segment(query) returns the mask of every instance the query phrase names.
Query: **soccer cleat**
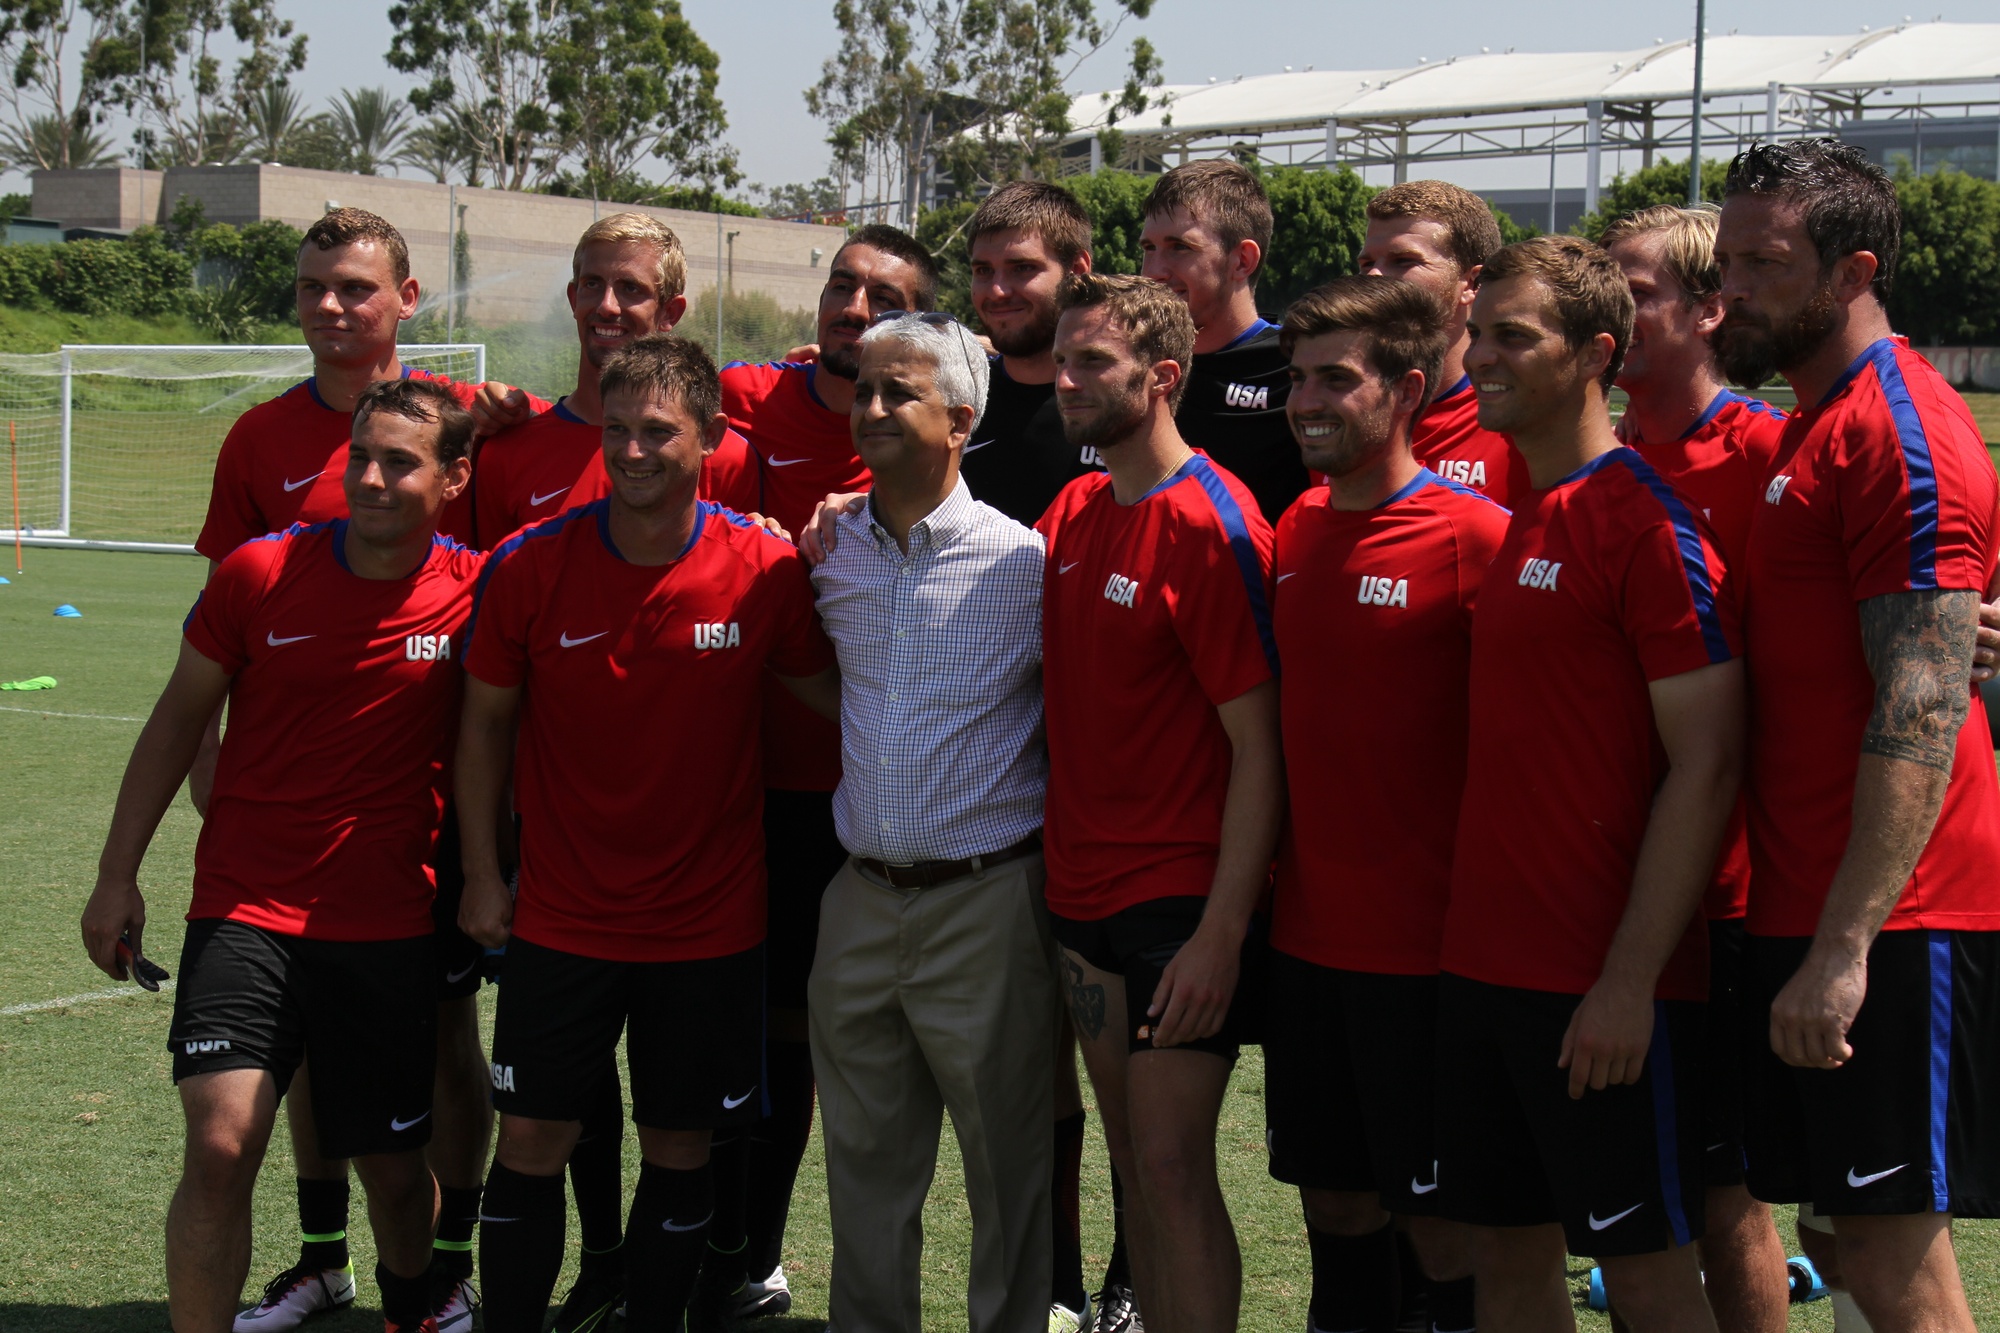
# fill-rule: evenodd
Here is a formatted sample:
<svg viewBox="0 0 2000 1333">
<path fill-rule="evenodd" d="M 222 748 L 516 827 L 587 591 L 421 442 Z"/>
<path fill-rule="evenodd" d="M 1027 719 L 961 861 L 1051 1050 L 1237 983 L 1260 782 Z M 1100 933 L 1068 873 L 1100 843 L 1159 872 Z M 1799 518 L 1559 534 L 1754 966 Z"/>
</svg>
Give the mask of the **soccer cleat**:
<svg viewBox="0 0 2000 1333">
<path fill-rule="evenodd" d="M 714 1268 L 705 1264 L 698 1277 L 687 1308 L 684 1327 L 687 1333 L 727 1333 L 736 1323 L 735 1311 L 747 1288 L 747 1281 L 737 1276 L 734 1287 L 724 1287 L 729 1278 L 718 1279 Z"/>
<path fill-rule="evenodd" d="M 790 1313 L 792 1306 L 792 1298 L 781 1262 L 763 1280 L 749 1280 L 738 1294 L 733 1316 L 738 1320 L 780 1316 Z"/>
<path fill-rule="evenodd" d="M 601 1333 L 609 1324 L 613 1312 L 621 1306 L 624 1299 L 622 1279 L 598 1278 L 586 1281 L 580 1279 L 566 1295 L 550 1333 Z"/>
<path fill-rule="evenodd" d="M 1082 1310 L 1077 1312 L 1057 1301 L 1051 1303 L 1047 1328 L 1048 1333 L 1088 1333 L 1093 1327 L 1093 1310 L 1090 1298 L 1086 1295 Z"/>
<path fill-rule="evenodd" d="M 435 1285 L 433 1290 L 432 1319 L 437 1333 L 471 1333 L 473 1317 L 481 1302 L 477 1291 L 469 1280 L 440 1271 L 435 1272 Z"/>
<path fill-rule="evenodd" d="M 1108 1285 L 1091 1299 L 1096 1307 L 1095 1333 L 1144 1333 L 1144 1324 L 1132 1290 L 1128 1285 Z"/>
<path fill-rule="evenodd" d="M 350 1263 L 340 1269 L 316 1269 L 297 1265 L 280 1273 L 268 1283 L 258 1303 L 238 1313 L 233 1324 L 233 1333 L 288 1333 L 314 1314 L 346 1306 L 355 1299 L 355 1282 L 353 1269 Z"/>
<path fill-rule="evenodd" d="M 384 1333 L 439 1333 L 435 1318 L 427 1317 L 415 1325 L 400 1325 L 385 1318 L 384 1327 Z"/>
</svg>

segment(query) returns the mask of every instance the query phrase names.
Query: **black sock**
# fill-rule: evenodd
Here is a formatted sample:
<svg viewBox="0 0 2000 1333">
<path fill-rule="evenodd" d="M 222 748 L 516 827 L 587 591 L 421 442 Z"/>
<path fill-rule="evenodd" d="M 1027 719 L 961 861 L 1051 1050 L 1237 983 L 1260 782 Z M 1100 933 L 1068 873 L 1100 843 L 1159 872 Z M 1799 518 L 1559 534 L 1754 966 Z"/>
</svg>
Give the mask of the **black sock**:
<svg viewBox="0 0 2000 1333">
<path fill-rule="evenodd" d="M 671 1333 L 679 1329 L 707 1246 L 707 1235 L 715 1204 L 713 1175 L 707 1164 L 695 1170 L 675 1170 L 643 1162 L 627 1228 L 628 1264 L 646 1277 L 627 1285 L 626 1327 L 632 1333 Z"/>
<path fill-rule="evenodd" d="M 495 1161 L 484 1190 L 479 1229 L 479 1253 L 484 1302 L 484 1326 L 488 1333 L 540 1333 L 563 1259 L 567 1216 L 561 1176 L 528 1176 L 514 1171 Z"/>
<path fill-rule="evenodd" d="M 439 1185 L 440 1208 L 433 1248 L 433 1264 L 457 1278 L 468 1279 L 474 1274 L 473 1237 L 480 1209 L 481 1191 L 478 1187 L 467 1189 Z"/>
<path fill-rule="evenodd" d="M 1130 1289 L 1132 1282 L 1125 1224 L 1125 1186 L 1114 1162 L 1110 1167 L 1113 1202 L 1113 1216 L 1114 1228 L 1112 1249 L 1104 1280 L 1104 1287 L 1122 1286 Z"/>
<path fill-rule="evenodd" d="M 344 1176 L 333 1180 L 297 1178 L 297 1197 L 302 1239 L 299 1264 L 307 1269 L 340 1269 L 350 1262 L 346 1235 L 349 1201 L 349 1180 Z"/>
<path fill-rule="evenodd" d="M 1081 1311 L 1087 1298 L 1082 1271 L 1079 1198 L 1081 1157 L 1085 1135 L 1086 1113 L 1080 1109 L 1072 1114 L 1055 1120 L 1052 1189 L 1052 1229 L 1053 1257 L 1051 1299 L 1072 1310 Z"/>
<path fill-rule="evenodd" d="M 1476 1326 L 1474 1280 L 1470 1275 L 1461 1279 L 1446 1281 L 1429 1280 L 1427 1284 L 1429 1312 L 1433 1333 L 1472 1333 Z"/>
<path fill-rule="evenodd" d="M 747 1158 L 744 1219 L 748 1276 L 761 1282 L 781 1264 L 785 1231 L 794 1183 L 811 1134 L 814 1105 L 814 1085 L 809 1044 L 771 1039 L 766 1046 L 769 1115 L 750 1131 Z"/>
<path fill-rule="evenodd" d="M 1430 1325 L 1429 1286 L 1413 1243 L 1407 1231 L 1398 1230 L 1396 1234 L 1396 1250 L 1398 1261 L 1398 1315 L 1397 1326 L 1401 1333 L 1426 1333 Z"/>
<path fill-rule="evenodd" d="M 428 1282 L 424 1276 L 402 1277 L 393 1273 L 378 1260 L 374 1275 L 382 1296 L 382 1312 L 386 1323 L 392 1327 L 414 1333 L 431 1314 Z"/>
<path fill-rule="evenodd" d="M 622 1148 L 624 1136 L 624 1109 L 622 1090 L 615 1063 L 609 1063 L 585 1108 L 580 1136 L 568 1163 L 570 1186 L 575 1198 L 586 1267 L 590 1267 L 592 1255 L 616 1255 L 623 1241 L 623 1215 Z"/>
<path fill-rule="evenodd" d="M 1396 1239 L 1393 1221 L 1371 1234 L 1348 1238 L 1315 1229 L 1307 1218 L 1313 1277 L 1310 1318 L 1313 1329 L 1391 1333 L 1396 1327 L 1399 1287 Z"/>
<path fill-rule="evenodd" d="M 746 1282 L 749 1256 L 746 1241 L 746 1202 L 749 1140 L 746 1134 L 718 1131 L 711 1145 L 710 1163 L 715 1199 L 714 1213 L 708 1234 L 709 1251 L 703 1262 L 705 1289 L 734 1292 Z"/>
</svg>

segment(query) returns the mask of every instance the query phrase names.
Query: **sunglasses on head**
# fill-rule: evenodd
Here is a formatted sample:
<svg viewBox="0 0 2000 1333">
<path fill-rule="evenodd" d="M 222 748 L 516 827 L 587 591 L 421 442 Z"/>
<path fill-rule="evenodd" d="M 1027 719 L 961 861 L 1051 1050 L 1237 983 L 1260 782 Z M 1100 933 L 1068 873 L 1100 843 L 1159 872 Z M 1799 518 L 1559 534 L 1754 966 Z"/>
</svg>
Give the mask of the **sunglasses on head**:
<svg viewBox="0 0 2000 1333">
<path fill-rule="evenodd" d="M 957 319 L 948 313 L 939 311 L 923 312 L 913 312 L 898 310 L 885 310 L 875 315 L 870 322 L 871 327 L 893 320 L 904 319 L 914 319 L 921 323 L 935 327 L 963 327 Z M 962 339 L 956 340 L 966 364 L 971 383 L 976 385 L 977 377 Z"/>
</svg>

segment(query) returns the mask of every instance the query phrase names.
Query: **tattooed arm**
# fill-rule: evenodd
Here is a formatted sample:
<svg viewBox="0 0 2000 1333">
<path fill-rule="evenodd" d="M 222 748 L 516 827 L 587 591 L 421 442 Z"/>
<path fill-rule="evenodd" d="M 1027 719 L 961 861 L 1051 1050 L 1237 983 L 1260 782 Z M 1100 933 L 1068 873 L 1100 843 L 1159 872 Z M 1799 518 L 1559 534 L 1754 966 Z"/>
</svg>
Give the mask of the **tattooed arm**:
<svg viewBox="0 0 2000 1333">
<path fill-rule="evenodd" d="M 1836 1068 L 1853 1055 L 1845 1036 L 1866 994 L 1868 948 L 1894 906 L 1932 832 L 1948 784 L 1958 732 L 1969 712 L 1971 668 L 1981 600 L 1977 592 L 1933 590 L 1882 595 L 1858 603 L 1864 654 L 1875 681 L 1875 706 L 1863 735 L 1848 845 L 1829 890 L 1814 940 L 1803 964 L 1772 1003 L 1772 1048 L 1789 1063 L 1803 1067 Z"/>
</svg>

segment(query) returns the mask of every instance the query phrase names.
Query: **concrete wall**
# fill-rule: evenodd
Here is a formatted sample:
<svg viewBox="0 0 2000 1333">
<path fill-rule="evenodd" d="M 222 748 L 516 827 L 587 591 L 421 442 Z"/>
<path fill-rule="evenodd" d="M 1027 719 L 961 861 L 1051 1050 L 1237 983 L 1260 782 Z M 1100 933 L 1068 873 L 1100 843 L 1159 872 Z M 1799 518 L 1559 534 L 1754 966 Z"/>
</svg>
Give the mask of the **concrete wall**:
<svg viewBox="0 0 2000 1333">
<path fill-rule="evenodd" d="M 201 200 L 207 220 L 237 225 L 275 217 L 303 230 L 332 206 L 361 207 L 382 215 L 403 231 L 427 305 L 444 298 L 451 190 L 433 182 L 246 164 L 168 169 L 165 173 L 117 169 L 34 172 L 33 213 L 72 225 L 130 226 L 164 221 L 183 195 Z M 519 192 L 459 187 L 455 193 L 471 248 L 470 317 L 478 323 L 499 324 L 543 319 L 557 306 L 576 238 L 599 215 L 631 207 Z M 733 290 L 769 293 L 785 309 L 815 307 L 830 259 L 846 234 L 842 228 L 723 215 L 722 234 L 734 232 Z M 639 207 L 674 228 L 688 257 L 688 294 L 692 299 L 716 286 L 719 252 L 716 214 Z"/>
</svg>

